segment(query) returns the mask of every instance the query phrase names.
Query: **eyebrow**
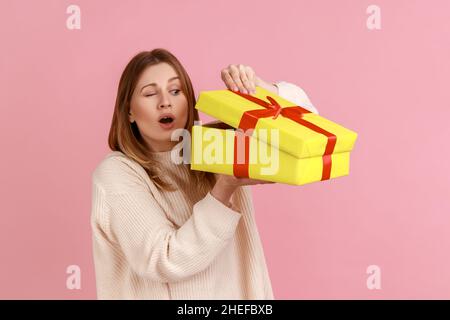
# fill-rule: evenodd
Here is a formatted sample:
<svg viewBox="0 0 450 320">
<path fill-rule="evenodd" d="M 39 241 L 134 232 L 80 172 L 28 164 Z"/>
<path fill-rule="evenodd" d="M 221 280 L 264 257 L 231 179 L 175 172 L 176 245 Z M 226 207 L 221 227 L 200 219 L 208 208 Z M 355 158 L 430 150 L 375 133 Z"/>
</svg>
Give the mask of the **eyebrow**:
<svg viewBox="0 0 450 320">
<path fill-rule="evenodd" d="M 143 89 L 148 86 L 157 86 L 157 84 L 155 83 L 152 83 L 145 85 L 141 88 L 141 93 Z M 168 80 L 168 82 L 170 82 L 174 80 L 179 79 L 179 77 L 177 76 L 175 77 L 173 77 Z"/>
</svg>

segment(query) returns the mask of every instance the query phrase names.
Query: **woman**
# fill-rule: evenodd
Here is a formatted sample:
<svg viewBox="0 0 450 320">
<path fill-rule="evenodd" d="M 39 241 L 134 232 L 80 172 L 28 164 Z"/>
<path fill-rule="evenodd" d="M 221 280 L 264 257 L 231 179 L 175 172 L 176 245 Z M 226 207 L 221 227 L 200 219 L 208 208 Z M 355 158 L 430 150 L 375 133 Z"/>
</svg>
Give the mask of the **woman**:
<svg viewBox="0 0 450 320">
<path fill-rule="evenodd" d="M 112 150 L 99 164 L 92 175 L 92 207 L 91 220 L 97 291 L 98 299 L 274 299 L 264 255 L 255 220 L 249 185 L 266 182 L 256 180 L 190 170 L 188 164 L 174 164 L 169 153 L 178 141 L 171 141 L 171 132 L 180 128 L 191 130 L 194 120 L 200 120 L 194 106 L 196 101 L 189 76 L 176 57 L 166 50 L 160 48 L 137 54 L 127 65 L 120 79 L 109 137 L 109 145 Z M 220 72 L 227 88 L 251 94 L 258 85 L 317 113 L 302 89 L 288 82 L 268 83 L 257 77 L 249 66 L 231 65 Z"/>
</svg>

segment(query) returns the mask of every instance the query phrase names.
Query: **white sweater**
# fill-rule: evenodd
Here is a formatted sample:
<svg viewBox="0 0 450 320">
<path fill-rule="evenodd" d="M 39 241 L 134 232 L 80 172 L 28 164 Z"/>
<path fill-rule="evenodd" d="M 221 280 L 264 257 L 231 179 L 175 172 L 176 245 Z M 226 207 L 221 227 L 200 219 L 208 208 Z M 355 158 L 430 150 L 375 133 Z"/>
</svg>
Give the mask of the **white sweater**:
<svg viewBox="0 0 450 320">
<path fill-rule="evenodd" d="M 189 165 L 175 165 L 170 158 L 170 151 L 154 153 L 168 177 L 179 188 L 175 191 L 159 191 L 140 165 L 120 152 L 115 151 L 108 154 L 95 169 L 92 176 L 92 201 L 91 222 L 97 294 L 97 299 L 274 299 L 271 283 L 260 238 L 258 233 L 252 201 L 251 190 L 248 186 L 238 188 L 231 198 L 232 208 L 227 207 L 211 195 L 209 190 L 200 190 L 190 180 Z M 317 113 L 304 91 L 297 86 L 286 82 L 277 82 L 280 96 Z"/>
</svg>

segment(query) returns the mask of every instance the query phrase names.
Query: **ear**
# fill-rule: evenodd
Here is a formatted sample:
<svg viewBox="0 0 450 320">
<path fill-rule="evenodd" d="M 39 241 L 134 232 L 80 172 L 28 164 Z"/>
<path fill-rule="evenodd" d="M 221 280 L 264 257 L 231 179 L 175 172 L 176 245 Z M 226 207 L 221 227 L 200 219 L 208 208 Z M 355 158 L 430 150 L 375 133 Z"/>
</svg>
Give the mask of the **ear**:
<svg viewBox="0 0 450 320">
<path fill-rule="evenodd" d="M 129 111 L 129 119 L 130 123 L 133 123 L 135 121 L 131 111 Z"/>
</svg>

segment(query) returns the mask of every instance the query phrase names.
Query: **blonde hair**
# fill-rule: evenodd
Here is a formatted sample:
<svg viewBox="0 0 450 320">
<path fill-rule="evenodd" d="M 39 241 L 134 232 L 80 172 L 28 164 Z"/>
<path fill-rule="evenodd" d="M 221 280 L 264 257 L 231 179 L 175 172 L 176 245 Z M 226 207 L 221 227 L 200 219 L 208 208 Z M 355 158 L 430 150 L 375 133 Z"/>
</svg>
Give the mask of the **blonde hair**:
<svg viewBox="0 0 450 320">
<path fill-rule="evenodd" d="M 111 150 L 121 152 L 141 165 L 145 170 L 150 178 L 159 189 L 171 191 L 176 189 L 175 187 L 163 179 L 164 174 L 160 169 L 158 161 L 152 158 L 147 147 L 144 142 L 137 126 L 136 122 L 130 123 L 128 115 L 130 110 L 130 105 L 131 99 L 139 78 L 143 71 L 149 66 L 164 62 L 172 66 L 180 78 L 182 88 L 181 88 L 187 99 L 188 105 L 188 116 L 185 128 L 191 133 L 194 121 L 199 119 L 198 111 L 194 107 L 196 103 L 195 97 L 191 81 L 186 71 L 177 58 L 165 49 L 157 48 L 150 51 L 144 51 L 139 53 L 132 58 L 125 68 L 120 78 L 112 121 L 109 133 L 108 143 Z M 195 182 L 196 186 L 211 188 L 215 182 L 215 178 L 214 174 L 206 172 L 190 170 L 191 177 Z M 180 164 L 188 166 L 190 164 Z"/>
</svg>

